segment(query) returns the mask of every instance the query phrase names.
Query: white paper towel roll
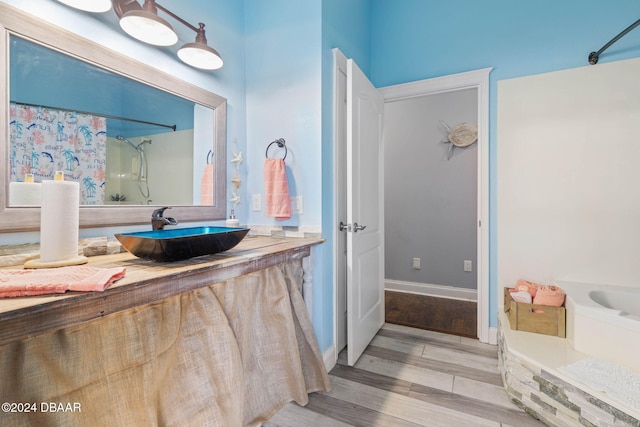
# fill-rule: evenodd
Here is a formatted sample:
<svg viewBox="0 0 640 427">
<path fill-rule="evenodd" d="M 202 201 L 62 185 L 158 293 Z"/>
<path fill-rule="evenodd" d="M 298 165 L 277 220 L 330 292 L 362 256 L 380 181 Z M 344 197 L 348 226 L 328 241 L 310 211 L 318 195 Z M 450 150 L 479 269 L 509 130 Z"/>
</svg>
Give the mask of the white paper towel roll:
<svg viewBox="0 0 640 427">
<path fill-rule="evenodd" d="M 9 195 L 9 206 L 40 206 L 41 202 L 41 183 L 15 182 L 10 182 Z"/>
<path fill-rule="evenodd" d="M 79 183 L 70 181 L 51 181 L 47 180 L 42 182 L 41 218 L 40 239 L 40 260 L 44 262 L 60 261 L 78 256 L 79 218 Z"/>
</svg>

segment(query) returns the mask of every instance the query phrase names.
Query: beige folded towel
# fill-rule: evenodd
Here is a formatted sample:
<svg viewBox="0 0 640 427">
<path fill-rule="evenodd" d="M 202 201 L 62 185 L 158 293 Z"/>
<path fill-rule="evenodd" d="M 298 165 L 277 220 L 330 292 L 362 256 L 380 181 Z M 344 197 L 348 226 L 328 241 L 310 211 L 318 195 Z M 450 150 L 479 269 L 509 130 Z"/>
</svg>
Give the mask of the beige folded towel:
<svg viewBox="0 0 640 427">
<path fill-rule="evenodd" d="M 0 297 L 14 297 L 62 293 L 69 291 L 95 291 L 102 292 L 112 283 L 125 276 L 126 267 L 104 268 L 98 268 L 85 265 L 55 268 L 12 270 L 0 270 Z"/>
<path fill-rule="evenodd" d="M 510 295 L 514 301 L 522 303 L 531 304 L 532 302 L 532 298 L 530 293 L 526 292 L 510 292 Z"/>
<path fill-rule="evenodd" d="M 538 288 L 545 285 L 543 285 L 539 284 L 521 279 L 517 282 L 515 289 L 518 291 L 523 292 L 527 292 L 531 294 L 532 298 L 535 298 L 536 294 Z"/>
</svg>

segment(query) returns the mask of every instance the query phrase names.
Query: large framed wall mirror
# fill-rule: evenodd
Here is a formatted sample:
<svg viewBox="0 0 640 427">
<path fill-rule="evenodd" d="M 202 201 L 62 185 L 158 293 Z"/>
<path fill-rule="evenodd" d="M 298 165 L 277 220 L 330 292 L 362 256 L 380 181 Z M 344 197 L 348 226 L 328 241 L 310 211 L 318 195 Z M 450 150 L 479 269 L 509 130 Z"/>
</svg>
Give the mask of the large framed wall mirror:
<svg viewBox="0 0 640 427">
<path fill-rule="evenodd" d="M 3 136 L 0 140 L 0 172 L 0 232 L 34 230 L 40 227 L 39 208 L 33 185 L 53 177 L 57 171 L 63 171 L 66 180 L 78 181 L 80 188 L 80 227 L 93 227 L 147 223 L 156 206 L 172 206 L 171 215 L 184 222 L 224 219 L 226 210 L 226 99 L 64 30 L 0 3 L 0 19 L 2 38 L 0 53 L 6 60 L 0 74 L 2 97 L 5 107 L 0 123 Z"/>
</svg>

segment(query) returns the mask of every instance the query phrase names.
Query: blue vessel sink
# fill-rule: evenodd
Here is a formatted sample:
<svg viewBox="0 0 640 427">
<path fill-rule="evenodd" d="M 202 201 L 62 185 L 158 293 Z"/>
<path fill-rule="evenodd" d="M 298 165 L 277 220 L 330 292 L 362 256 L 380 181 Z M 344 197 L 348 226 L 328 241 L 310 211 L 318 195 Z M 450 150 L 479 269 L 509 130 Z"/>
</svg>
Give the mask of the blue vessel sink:
<svg viewBox="0 0 640 427">
<path fill-rule="evenodd" d="M 177 261 L 205 255 L 219 253 L 233 248 L 245 237 L 250 229 L 244 228 L 236 228 L 203 226 L 199 227 L 176 229 L 169 229 L 139 232 L 115 234 L 115 236 L 127 251 L 140 258 L 158 261 Z"/>
</svg>

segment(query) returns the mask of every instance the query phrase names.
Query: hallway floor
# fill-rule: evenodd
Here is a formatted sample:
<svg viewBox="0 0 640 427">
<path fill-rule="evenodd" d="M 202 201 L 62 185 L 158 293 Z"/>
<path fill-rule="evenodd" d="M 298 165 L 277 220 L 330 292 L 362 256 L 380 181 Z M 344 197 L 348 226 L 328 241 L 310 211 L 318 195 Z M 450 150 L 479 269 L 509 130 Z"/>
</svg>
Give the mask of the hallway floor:
<svg viewBox="0 0 640 427">
<path fill-rule="evenodd" d="M 310 394 L 310 402 L 305 408 L 291 402 L 264 425 L 270 427 L 353 426 L 387 426 L 392 427 L 415 426 L 441 426 L 445 427 L 468 426 L 540 426 L 544 425 L 513 404 L 503 388 L 498 368 L 497 347 L 480 343 L 474 339 L 386 323 L 378 333 L 354 367 L 347 367 L 344 351 L 340 356 L 338 363 L 330 373 L 332 388 L 331 392 Z"/>
<path fill-rule="evenodd" d="M 477 305 L 476 301 L 470 301 L 393 291 L 385 290 L 385 321 L 391 323 L 473 338 L 478 337 L 477 322 Z"/>
</svg>

